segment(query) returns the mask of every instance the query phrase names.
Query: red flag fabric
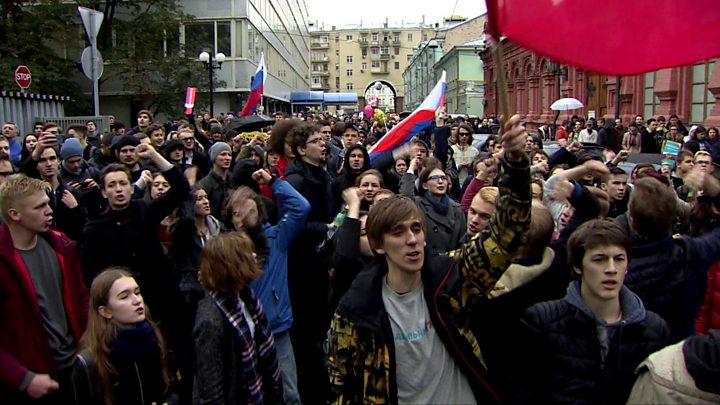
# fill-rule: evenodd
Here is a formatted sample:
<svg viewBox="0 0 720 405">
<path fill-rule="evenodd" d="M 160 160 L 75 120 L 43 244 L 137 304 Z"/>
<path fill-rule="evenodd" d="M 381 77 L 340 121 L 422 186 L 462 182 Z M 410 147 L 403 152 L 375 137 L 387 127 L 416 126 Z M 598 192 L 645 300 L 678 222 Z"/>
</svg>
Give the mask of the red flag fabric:
<svg viewBox="0 0 720 405">
<path fill-rule="evenodd" d="M 716 0 L 497 0 L 486 0 L 489 20 L 488 26 L 489 32 L 496 40 L 503 36 L 519 46 L 556 61 L 582 68 L 586 70 L 611 75 L 632 75 L 669 67 L 679 66 L 720 56 L 720 2 Z"/>
</svg>

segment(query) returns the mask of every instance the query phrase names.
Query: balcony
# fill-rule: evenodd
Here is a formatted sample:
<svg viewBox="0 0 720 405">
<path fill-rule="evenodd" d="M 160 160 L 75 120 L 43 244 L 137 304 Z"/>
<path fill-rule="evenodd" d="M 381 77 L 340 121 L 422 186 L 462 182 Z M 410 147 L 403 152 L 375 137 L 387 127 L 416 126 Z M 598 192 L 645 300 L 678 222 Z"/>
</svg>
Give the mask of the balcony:
<svg viewBox="0 0 720 405">
<path fill-rule="evenodd" d="M 371 73 L 374 74 L 389 74 L 390 72 L 387 68 L 377 67 L 378 68 L 373 67 L 372 69 L 371 67 Z"/>
<path fill-rule="evenodd" d="M 382 46 L 386 47 L 390 45 L 390 42 L 387 40 L 383 40 L 381 46 Z"/>
<path fill-rule="evenodd" d="M 311 43 L 311 49 L 325 49 L 329 48 L 329 44 L 328 42 L 314 41 L 312 42 Z"/>
<path fill-rule="evenodd" d="M 329 57 L 328 56 L 324 56 L 320 57 L 321 56 L 313 56 L 311 59 L 312 62 L 327 62 L 329 61 Z"/>
<path fill-rule="evenodd" d="M 326 77 L 329 76 L 329 71 L 325 70 L 323 71 L 311 71 L 312 76 L 322 76 Z"/>
<path fill-rule="evenodd" d="M 311 89 L 315 90 L 328 89 L 329 89 L 329 83 L 311 83 Z"/>
<path fill-rule="evenodd" d="M 392 56 L 388 53 L 383 53 L 385 54 L 380 54 L 380 59 L 383 60 L 389 60 L 391 57 Z"/>
<path fill-rule="evenodd" d="M 359 42 L 360 46 L 364 48 L 369 46 L 369 41 L 366 39 L 360 39 Z"/>
<path fill-rule="evenodd" d="M 371 60 L 380 60 L 380 54 L 371 54 L 370 57 L 371 55 Z"/>
</svg>

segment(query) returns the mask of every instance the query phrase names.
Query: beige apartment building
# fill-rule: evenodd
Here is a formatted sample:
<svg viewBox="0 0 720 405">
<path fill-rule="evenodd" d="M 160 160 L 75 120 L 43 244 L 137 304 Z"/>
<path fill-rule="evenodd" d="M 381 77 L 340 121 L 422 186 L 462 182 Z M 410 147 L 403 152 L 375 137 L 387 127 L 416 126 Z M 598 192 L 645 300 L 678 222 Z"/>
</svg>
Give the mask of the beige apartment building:
<svg viewBox="0 0 720 405">
<path fill-rule="evenodd" d="M 310 82 L 311 90 L 329 93 L 356 93 L 358 100 L 357 105 L 337 107 L 352 110 L 361 109 L 370 97 L 377 97 L 379 107 L 386 112 L 402 112 L 405 85 L 403 79 L 403 73 L 413 55 L 413 48 L 422 42 L 432 38 L 435 34 L 435 26 L 423 23 L 394 25 L 386 23 L 381 27 L 365 27 L 343 28 L 333 26 L 328 30 L 323 27 L 310 27 L 311 42 L 310 47 Z"/>
</svg>

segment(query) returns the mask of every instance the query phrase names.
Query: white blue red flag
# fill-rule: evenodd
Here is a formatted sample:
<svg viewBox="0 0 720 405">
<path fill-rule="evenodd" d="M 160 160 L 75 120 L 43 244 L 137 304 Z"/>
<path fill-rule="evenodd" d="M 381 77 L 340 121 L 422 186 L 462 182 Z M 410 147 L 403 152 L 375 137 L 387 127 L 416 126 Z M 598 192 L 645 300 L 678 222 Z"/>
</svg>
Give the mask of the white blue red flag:
<svg viewBox="0 0 720 405">
<path fill-rule="evenodd" d="M 440 79 L 433 89 L 420 106 L 410 115 L 395 126 L 388 132 L 369 149 L 369 153 L 371 161 L 375 161 L 378 157 L 391 152 L 409 141 L 416 135 L 431 124 L 435 118 L 436 111 L 445 104 L 446 77 L 446 72 L 443 71 Z"/>
<path fill-rule="evenodd" d="M 257 112 L 257 109 L 262 100 L 265 78 L 266 80 L 266 71 L 264 61 L 264 53 L 261 53 L 261 58 L 256 72 L 251 80 L 251 89 L 246 103 L 239 116 L 242 117 L 251 115 Z"/>
</svg>

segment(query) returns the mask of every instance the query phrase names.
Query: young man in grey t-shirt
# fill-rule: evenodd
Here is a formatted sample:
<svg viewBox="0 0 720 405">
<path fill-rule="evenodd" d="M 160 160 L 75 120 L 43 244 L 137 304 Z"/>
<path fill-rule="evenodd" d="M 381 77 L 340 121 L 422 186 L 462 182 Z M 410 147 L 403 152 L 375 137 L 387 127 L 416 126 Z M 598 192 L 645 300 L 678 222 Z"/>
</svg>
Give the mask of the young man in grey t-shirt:
<svg viewBox="0 0 720 405">
<path fill-rule="evenodd" d="M 88 299 L 81 273 L 75 244 L 61 233 L 50 228 L 52 217 L 46 182 L 21 175 L 13 175 L 0 186 L 0 214 L 5 222 L 0 227 L 0 317 L 3 321 L 0 330 L 0 396 L 5 403 L 21 404 L 42 398 L 47 403 L 68 403 L 72 401 L 72 391 L 70 381 L 72 364 L 78 341 L 86 326 Z"/>
<path fill-rule="evenodd" d="M 338 403 L 454 403 L 499 402 L 499 398 L 488 382 L 487 373 L 477 339 L 470 327 L 470 312 L 488 293 L 507 267 L 515 252 L 524 241 L 529 228 L 531 200 L 529 162 L 523 151 L 527 133 L 515 115 L 502 139 L 505 155 L 501 162 L 503 168 L 499 183 L 500 194 L 489 231 L 480 233 L 457 251 L 445 256 L 430 256 L 425 249 L 425 223 L 423 211 L 410 198 L 397 196 L 379 201 L 370 212 L 366 226 L 369 242 L 374 251 L 381 256 L 359 274 L 341 301 L 332 322 L 329 338 L 329 363 L 331 383 L 331 401 Z"/>
</svg>

